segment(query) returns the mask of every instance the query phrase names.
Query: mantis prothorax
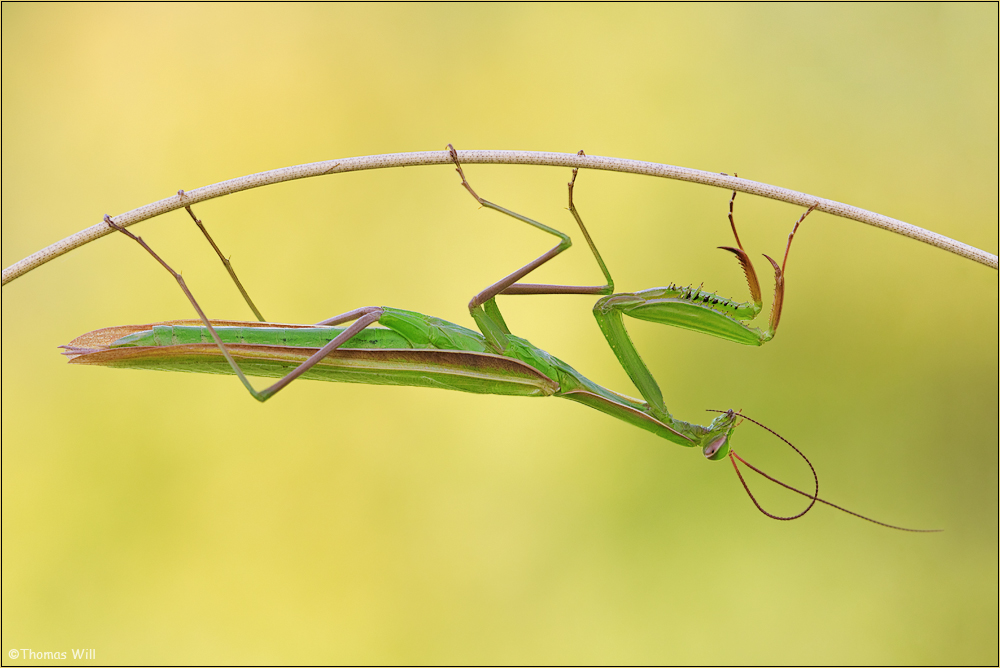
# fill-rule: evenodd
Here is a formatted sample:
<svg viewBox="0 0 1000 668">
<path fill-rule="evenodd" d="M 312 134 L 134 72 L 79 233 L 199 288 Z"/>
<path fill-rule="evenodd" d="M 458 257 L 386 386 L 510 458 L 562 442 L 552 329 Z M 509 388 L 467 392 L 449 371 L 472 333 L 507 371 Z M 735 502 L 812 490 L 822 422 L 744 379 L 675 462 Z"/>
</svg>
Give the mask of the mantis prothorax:
<svg viewBox="0 0 1000 668">
<path fill-rule="evenodd" d="M 764 331 L 746 324 L 761 312 L 761 292 L 755 270 L 736 233 L 731 196 L 729 218 L 737 247 L 721 247 L 736 256 L 744 271 L 752 300 L 740 303 L 694 287 L 669 286 L 630 293 L 614 293 L 613 279 L 572 201 L 577 169 L 568 185 L 569 208 L 606 280 L 603 285 L 579 286 L 520 283 L 521 279 L 572 246 L 568 235 L 479 197 L 467 180 L 454 148 L 448 146 L 462 185 L 478 203 L 559 238 L 559 242 L 547 252 L 475 295 L 468 306 L 479 332 L 431 316 L 383 306 L 362 307 L 310 325 L 279 325 L 263 322 L 209 321 L 183 280 L 143 240 L 105 217 L 107 224 L 138 242 L 175 278 L 201 319 L 109 328 L 87 333 L 64 347 L 72 363 L 119 367 L 213 373 L 235 373 L 254 398 L 264 402 L 299 377 L 341 382 L 432 387 L 487 394 L 560 397 L 579 402 L 683 446 L 698 447 L 708 460 L 732 459 L 730 436 L 744 416 L 732 411 L 721 412 L 707 427 L 677 420 L 667 410 L 659 387 L 624 328 L 623 315 L 688 329 L 743 344 L 759 346 L 773 338 L 780 320 L 784 291 L 785 266 L 795 232 L 814 207 L 803 212 L 790 233 L 782 265 L 765 255 L 774 269 L 776 288 L 768 328 Z M 605 337 L 644 400 L 638 400 L 597 385 L 564 362 L 511 333 L 497 305 L 497 295 L 578 294 L 603 295 L 592 310 Z M 189 207 L 188 211 L 225 264 L 251 309 L 261 317 L 217 246 Z M 272 386 L 258 392 L 245 376 L 279 377 Z M 817 478 L 813 494 L 788 487 L 812 500 L 805 513 L 819 500 Z"/>
</svg>

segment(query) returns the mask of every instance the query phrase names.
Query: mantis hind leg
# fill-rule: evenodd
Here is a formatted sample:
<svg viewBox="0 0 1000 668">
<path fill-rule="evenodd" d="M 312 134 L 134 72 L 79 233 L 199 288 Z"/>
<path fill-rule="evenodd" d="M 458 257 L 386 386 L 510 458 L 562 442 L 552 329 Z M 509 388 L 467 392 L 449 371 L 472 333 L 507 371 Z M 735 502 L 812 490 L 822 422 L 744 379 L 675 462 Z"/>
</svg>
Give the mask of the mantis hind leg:
<svg viewBox="0 0 1000 668">
<path fill-rule="evenodd" d="M 377 322 L 383 314 L 383 309 L 379 307 L 366 307 L 348 312 L 323 321 L 318 325 L 330 325 L 353 320 L 354 323 L 294 369 L 270 386 L 260 391 L 255 390 L 221 340 L 215 329 L 188 288 L 182 276 L 176 272 L 139 237 L 115 223 L 106 215 L 104 219 L 109 226 L 137 242 L 162 266 L 172 275 L 194 308 L 232 369 L 251 395 L 259 401 L 264 402 L 314 366 L 321 360 L 344 344 L 363 329 Z"/>
<path fill-rule="evenodd" d="M 266 320 L 253 302 L 233 269 L 230 260 L 222 252 L 209 233 L 201 220 L 197 218 L 190 206 L 185 206 L 185 209 L 201 231 L 214 250 L 233 281 L 258 321 L 262 322 L 266 322 Z M 182 197 L 185 195 L 183 189 L 178 191 L 178 195 Z"/>
</svg>

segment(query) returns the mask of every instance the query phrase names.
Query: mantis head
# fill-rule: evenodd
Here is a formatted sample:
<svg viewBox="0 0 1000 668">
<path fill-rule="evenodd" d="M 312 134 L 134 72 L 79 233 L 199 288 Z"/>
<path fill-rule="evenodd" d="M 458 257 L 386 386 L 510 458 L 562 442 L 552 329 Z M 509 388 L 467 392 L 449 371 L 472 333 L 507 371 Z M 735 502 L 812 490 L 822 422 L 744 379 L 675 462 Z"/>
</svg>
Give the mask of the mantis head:
<svg viewBox="0 0 1000 668">
<path fill-rule="evenodd" d="M 708 427 L 709 432 L 705 439 L 705 443 L 703 447 L 703 453 L 706 458 L 713 461 L 725 458 L 730 451 L 730 439 L 732 431 L 738 426 L 741 421 L 737 412 L 730 410 L 717 417 Z"/>
</svg>

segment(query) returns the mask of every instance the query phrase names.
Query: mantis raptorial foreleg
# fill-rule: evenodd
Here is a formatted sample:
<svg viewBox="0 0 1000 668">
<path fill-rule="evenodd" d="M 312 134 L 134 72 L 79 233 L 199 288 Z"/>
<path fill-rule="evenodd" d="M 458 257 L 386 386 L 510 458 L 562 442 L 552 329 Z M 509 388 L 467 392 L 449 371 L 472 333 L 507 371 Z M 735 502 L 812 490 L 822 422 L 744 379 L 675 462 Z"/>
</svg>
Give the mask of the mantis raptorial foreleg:
<svg viewBox="0 0 1000 668">
<path fill-rule="evenodd" d="M 595 314 L 600 321 L 613 310 L 636 318 L 685 328 L 747 345 L 762 345 L 773 338 L 780 320 L 784 296 L 785 267 L 794 235 L 802 221 L 814 210 L 813 205 L 800 216 L 789 235 L 783 262 L 780 266 L 768 255 L 763 255 L 771 264 L 775 273 L 775 292 L 768 329 L 762 330 L 749 326 L 740 321 L 753 319 L 761 309 L 759 284 L 752 264 L 736 236 L 738 248 L 719 247 L 736 254 L 745 271 L 753 302 L 737 302 L 697 288 L 672 285 L 665 288 L 655 288 L 632 293 L 618 293 L 600 300 L 595 307 Z"/>
<path fill-rule="evenodd" d="M 800 224 L 816 207 L 811 207 L 800 216 L 789 235 L 783 262 L 780 267 L 771 257 L 764 255 L 775 271 L 775 292 L 768 329 L 763 331 L 741 321 L 753 319 L 761 310 L 760 288 L 754 268 L 739 239 L 733 217 L 734 192 L 730 202 L 729 219 L 738 248 L 720 247 L 735 254 L 744 270 L 753 302 L 737 302 L 697 288 L 671 285 L 665 288 L 655 288 L 632 293 L 618 293 L 602 298 L 594 307 L 594 315 L 609 344 L 633 382 L 647 402 L 663 415 L 668 415 L 659 387 L 632 342 L 623 323 L 623 315 L 645 320 L 684 328 L 747 345 L 762 345 L 773 338 L 780 320 L 784 294 L 784 271 L 793 238 Z"/>
</svg>

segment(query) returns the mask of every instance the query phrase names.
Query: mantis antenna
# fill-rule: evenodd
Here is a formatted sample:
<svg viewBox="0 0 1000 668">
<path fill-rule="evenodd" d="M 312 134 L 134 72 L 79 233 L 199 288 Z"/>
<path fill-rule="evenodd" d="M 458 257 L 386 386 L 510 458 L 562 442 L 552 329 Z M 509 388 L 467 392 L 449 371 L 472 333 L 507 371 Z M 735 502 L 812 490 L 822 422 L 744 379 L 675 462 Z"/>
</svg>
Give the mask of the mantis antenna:
<svg viewBox="0 0 1000 668">
<path fill-rule="evenodd" d="M 735 415 L 760 427 L 778 438 L 790 447 L 806 461 L 813 475 L 815 483 L 815 491 L 811 495 L 773 477 L 746 461 L 731 448 L 728 454 L 740 481 L 756 507 L 765 515 L 772 519 L 786 521 L 800 518 L 812 509 L 815 503 L 819 502 L 851 515 L 884 527 L 901 531 L 919 533 L 928 533 L 941 532 L 941 529 L 913 529 L 890 524 L 876 520 L 847 509 L 818 497 L 818 491 L 819 485 L 817 472 L 805 454 L 785 438 L 765 425 L 737 411 Z M 756 473 L 775 483 L 810 499 L 809 505 L 801 512 L 792 516 L 780 516 L 772 514 L 764 509 L 752 494 L 736 463 L 737 459 Z M 708 412 L 728 413 L 729 411 L 708 408 Z"/>
</svg>

